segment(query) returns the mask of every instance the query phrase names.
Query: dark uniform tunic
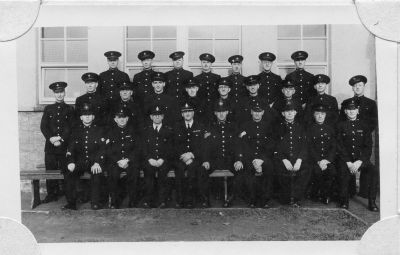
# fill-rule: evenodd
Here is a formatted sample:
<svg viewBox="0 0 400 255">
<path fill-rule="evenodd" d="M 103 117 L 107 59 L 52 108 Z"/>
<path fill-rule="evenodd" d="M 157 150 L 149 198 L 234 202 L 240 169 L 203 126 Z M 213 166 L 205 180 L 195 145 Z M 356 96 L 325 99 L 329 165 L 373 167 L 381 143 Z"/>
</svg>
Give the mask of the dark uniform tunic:
<svg viewBox="0 0 400 255">
<path fill-rule="evenodd" d="M 142 71 L 134 75 L 132 83 L 134 84 L 136 89 L 135 94 L 137 94 L 138 98 L 141 98 L 142 102 L 145 97 L 154 93 L 154 90 L 152 86 L 152 82 L 151 78 L 153 74 L 155 71 L 151 69 L 143 69 Z"/>
<path fill-rule="evenodd" d="M 321 94 L 323 95 L 319 95 L 313 96 L 307 104 L 307 106 L 305 110 L 305 118 L 304 118 L 306 123 L 309 124 L 313 123 L 313 119 L 314 119 L 312 110 L 313 106 L 317 104 L 321 104 L 325 105 L 327 113 L 326 114 L 325 123 L 332 126 L 333 128 L 336 124 L 339 116 L 338 103 L 335 97 L 325 94 Z"/>
<path fill-rule="evenodd" d="M 309 142 L 308 144 L 309 148 L 309 162 L 312 169 L 313 179 L 314 184 L 312 193 L 320 192 L 322 197 L 330 197 L 332 184 L 336 173 L 336 169 L 334 163 L 336 155 L 336 147 L 337 147 L 335 130 L 332 126 L 324 123 L 322 124 L 312 123 L 314 124 L 309 125 L 307 129 Z M 331 163 L 328 164 L 326 170 L 322 171 L 317 162 L 323 160 L 323 159 L 327 160 Z"/>
<path fill-rule="evenodd" d="M 174 153 L 173 148 L 173 129 L 163 124 L 159 130 L 160 131 L 155 130 L 152 123 L 147 125 L 144 130 L 142 139 L 144 163 L 145 193 L 144 200 L 147 203 L 151 203 L 155 199 L 154 188 L 155 173 L 158 172 L 159 198 L 160 202 L 166 202 L 168 194 L 167 185 L 167 175 L 170 170 L 171 164 L 171 160 L 173 160 Z M 158 168 L 154 167 L 149 164 L 149 159 L 163 159 L 164 163 Z"/>
<path fill-rule="evenodd" d="M 338 166 L 340 182 L 340 198 L 347 200 L 349 195 L 348 188 L 351 174 L 347 166 L 346 162 L 351 162 L 353 163 L 358 160 L 362 160 L 362 164 L 359 170 L 361 174 L 367 176 L 366 189 L 369 192 L 368 197 L 375 199 L 377 191 L 378 178 L 379 174 L 376 168 L 370 161 L 372 150 L 372 139 L 370 129 L 366 123 L 359 119 L 352 121 L 348 120 L 337 123 L 337 141 L 338 145 L 337 147 L 339 159 L 339 164 Z M 365 187 L 360 187 L 361 191 Z"/>
<path fill-rule="evenodd" d="M 287 74 L 286 78 L 285 79 L 294 81 L 296 85 L 296 92 L 294 96 L 300 100 L 301 104 L 303 104 L 307 103 L 312 96 L 316 95 L 316 91 L 313 86 L 314 84 L 314 75 L 308 72 L 303 69 L 297 69 L 291 73 Z"/>
<path fill-rule="evenodd" d="M 139 104 L 140 103 L 131 99 L 127 101 L 124 101 L 120 99 L 120 100 L 116 101 L 111 107 L 110 113 L 116 113 L 117 109 L 121 109 L 121 107 L 128 110 L 129 115 L 129 119 L 128 124 L 129 125 L 134 129 L 136 134 L 138 134 L 142 129 L 144 122 L 143 105 Z M 110 118 L 109 125 L 113 125 L 115 124 L 114 117 L 112 114 L 110 114 Z"/>
<path fill-rule="evenodd" d="M 207 72 L 202 72 L 202 73 L 196 76 L 195 77 L 196 81 L 198 82 L 199 86 L 198 96 L 204 100 L 207 104 L 211 104 L 218 96 L 218 90 L 217 92 L 218 82 L 219 78 L 220 80 L 220 75 L 211 72 L 205 73 Z"/>
<path fill-rule="evenodd" d="M 91 124 L 90 126 L 84 126 L 82 123 L 73 130 L 70 141 L 68 145 L 66 162 L 67 160 L 67 165 L 71 163 L 75 163 L 75 169 L 72 173 L 67 169 L 65 172 L 66 189 L 67 193 L 66 197 L 69 203 L 76 203 L 76 184 L 80 177 L 85 171 L 91 174 L 91 200 L 92 204 L 98 204 L 100 199 L 100 190 L 101 178 L 105 170 L 104 166 L 105 154 L 105 142 L 103 132 L 103 130 L 95 124 Z M 102 173 L 98 174 L 92 174 L 91 169 L 94 163 L 98 163 L 102 169 Z"/>
<path fill-rule="evenodd" d="M 109 111 L 109 105 L 105 99 L 101 96 L 99 92 L 96 92 L 92 93 L 87 93 L 76 98 L 75 107 L 75 117 L 76 115 L 75 124 L 76 126 L 81 124 L 80 115 L 80 114 L 79 110 L 83 108 L 83 103 L 87 103 L 91 104 L 94 110 L 94 117 L 95 115 L 94 123 L 98 125 L 99 126 L 103 126 L 107 124 L 108 117 Z"/>
<path fill-rule="evenodd" d="M 280 114 L 284 108 L 288 103 L 288 101 L 293 101 L 291 102 L 295 105 L 295 109 L 297 113 L 295 118 L 298 122 L 303 123 L 304 119 L 304 113 L 300 100 L 297 98 L 287 99 L 283 97 L 279 97 L 275 102 L 272 107 L 281 118 L 283 121 L 283 116 Z"/>
<path fill-rule="evenodd" d="M 244 76 L 238 73 L 239 74 L 232 73 L 229 77 L 232 84 L 231 90 L 229 94 L 230 94 L 230 96 L 234 98 L 234 101 L 237 105 L 243 96 L 247 95 L 246 86 L 245 88 L 244 81 Z"/>
<path fill-rule="evenodd" d="M 277 112 L 273 109 L 271 109 L 267 99 L 260 94 L 256 95 L 258 96 L 254 96 L 248 95 L 242 98 L 239 104 L 240 113 L 239 115 L 238 122 L 242 124 L 248 121 L 252 120 L 251 111 L 251 107 L 254 105 L 258 104 L 264 111 L 263 119 L 269 121 L 274 124 L 277 120 L 278 116 Z"/>
<path fill-rule="evenodd" d="M 63 102 L 46 106 L 43 113 L 40 126 L 41 131 L 46 140 L 45 145 L 45 164 L 46 170 L 65 169 L 65 156 L 72 127 L 72 122 L 74 119 L 74 111 L 73 107 Z M 47 194 L 50 196 L 56 196 L 59 191 L 58 182 L 57 180 L 46 180 Z M 56 147 L 50 142 L 50 138 L 56 136 L 61 136 L 60 146 Z"/>
<path fill-rule="evenodd" d="M 164 123 L 169 126 L 173 126 L 175 122 L 179 120 L 181 118 L 179 109 L 178 102 L 174 97 L 172 97 L 164 92 L 162 94 L 158 94 L 154 93 L 151 95 L 147 96 L 144 100 L 144 110 L 145 116 L 148 116 L 148 114 L 151 108 L 155 105 L 163 106 L 164 108 L 164 118 L 163 123 Z"/>
<path fill-rule="evenodd" d="M 195 194 L 196 180 L 203 202 L 206 202 L 207 196 L 204 189 L 200 188 L 207 182 L 208 176 L 207 170 L 200 165 L 204 162 L 203 158 L 204 152 L 203 152 L 206 130 L 202 123 L 194 119 L 191 128 L 187 128 L 186 124 L 184 120 L 177 122 L 174 131 L 175 131 L 174 146 L 176 153 L 176 161 L 175 163 L 176 167 L 175 174 L 176 178 L 177 202 L 182 205 L 184 203 L 191 205 L 193 205 L 193 201 Z M 191 164 L 187 165 L 179 159 L 182 154 L 187 152 L 192 152 L 194 156 L 193 162 Z M 188 180 L 184 181 L 185 175 Z"/>
<path fill-rule="evenodd" d="M 165 74 L 167 80 L 166 85 L 166 93 L 173 98 L 178 102 L 180 101 L 185 91 L 184 86 L 185 81 L 191 78 L 193 78 L 193 73 L 182 68 L 178 69 L 174 69 L 167 72 Z"/>
<path fill-rule="evenodd" d="M 276 99 L 280 96 L 282 79 L 280 76 L 270 71 L 269 72 L 263 71 L 258 75 L 260 79 L 260 86 L 259 93 L 262 97 L 266 98 L 268 104 L 271 104 L 276 101 Z"/>
<path fill-rule="evenodd" d="M 343 121 L 347 119 L 346 115 L 345 114 L 343 105 L 345 105 L 348 101 L 352 101 L 353 100 L 359 107 L 359 111 L 358 118 L 363 121 L 364 121 L 370 131 L 371 132 L 375 130 L 378 124 L 378 118 L 377 105 L 375 101 L 371 99 L 364 96 L 358 97 L 354 96 L 354 97 L 347 99 L 342 102 L 342 105 L 340 115 L 340 120 Z"/>
<path fill-rule="evenodd" d="M 118 127 L 115 122 L 112 128 L 111 128 L 106 136 L 107 141 L 106 150 L 106 158 L 108 165 L 108 173 L 111 196 L 111 204 L 118 207 L 121 201 L 118 201 L 119 190 L 118 183 L 121 172 L 126 172 L 128 179 L 128 184 L 129 198 L 130 202 L 137 202 L 137 181 L 139 177 L 139 164 L 140 146 L 138 138 L 133 130 L 129 126 L 123 127 Z M 125 169 L 119 167 L 117 162 L 122 159 L 129 159 L 127 168 Z"/>
<path fill-rule="evenodd" d="M 183 98 L 183 99 L 180 103 L 180 105 L 187 103 L 193 107 L 195 112 L 194 118 L 204 124 L 208 122 L 209 120 L 206 115 L 207 110 L 206 112 L 207 105 L 206 100 L 203 99 L 198 96 L 194 97 L 191 97 L 186 94 Z"/>
<path fill-rule="evenodd" d="M 108 101 L 113 101 L 118 99 L 119 97 L 119 91 L 118 87 L 120 83 L 124 81 L 129 82 L 130 80 L 128 74 L 116 68 L 114 69 L 109 68 L 111 69 L 108 70 L 103 72 L 99 75 L 100 79 L 99 82 L 98 89 L 100 93 L 103 97 L 105 99 Z"/>
<path fill-rule="evenodd" d="M 304 127 L 298 122 L 289 123 L 284 120 L 277 125 L 275 133 L 277 136 L 277 143 L 275 151 L 275 155 L 277 160 L 275 165 L 279 178 L 282 194 L 284 198 L 290 197 L 298 200 L 302 199 L 307 184 L 309 179 L 309 170 L 307 165 L 308 153 L 306 133 Z M 282 161 L 284 159 L 289 160 L 293 166 L 298 158 L 302 160 L 300 169 L 296 172 L 287 170 Z"/>
</svg>

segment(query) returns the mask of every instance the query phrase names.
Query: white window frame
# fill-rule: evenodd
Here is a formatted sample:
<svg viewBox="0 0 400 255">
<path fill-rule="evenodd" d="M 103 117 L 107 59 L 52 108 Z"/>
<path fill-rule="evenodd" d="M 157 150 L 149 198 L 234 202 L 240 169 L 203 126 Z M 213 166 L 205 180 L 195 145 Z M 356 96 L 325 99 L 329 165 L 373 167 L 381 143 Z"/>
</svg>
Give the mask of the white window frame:
<svg viewBox="0 0 400 255">
<path fill-rule="evenodd" d="M 54 97 L 45 97 L 45 89 L 48 89 L 49 84 L 45 84 L 45 74 L 44 74 L 46 70 L 80 69 L 84 68 L 88 69 L 88 61 L 85 63 L 80 62 L 78 63 L 71 62 L 67 63 L 63 62 L 43 62 L 42 57 L 42 41 L 60 41 L 61 38 L 42 38 L 42 30 L 47 27 L 41 27 L 37 29 L 38 47 L 38 54 L 39 61 L 38 70 L 38 74 L 39 94 L 39 104 L 50 104 L 55 102 Z M 86 38 L 67 38 L 67 27 L 65 26 L 63 27 L 64 33 L 63 41 L 64 43 L 64 58 L 66 61 L 67 55 L 67 42 L 71 40 L 72 41 L 89 41 L 88 37 Z M 74 104 L 76 97 L 65 97 L 64 99 L 65 103 Z M 66 73 L 68 72 L 65 72 L 64 82 L 67 80 Z M 67 86 L 66 90 L 69 88 Z"/>
</svg>

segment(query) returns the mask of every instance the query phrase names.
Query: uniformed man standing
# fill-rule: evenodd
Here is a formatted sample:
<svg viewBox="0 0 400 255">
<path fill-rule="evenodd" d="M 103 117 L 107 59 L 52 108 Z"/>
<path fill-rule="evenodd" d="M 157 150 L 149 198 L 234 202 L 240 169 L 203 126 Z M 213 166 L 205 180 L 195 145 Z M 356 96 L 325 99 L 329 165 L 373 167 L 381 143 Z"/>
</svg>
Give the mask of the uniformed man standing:
<svg viewBox="0 0 400 255">
<path fill-rule="evenodd" d="M 289 102 L 291 102 L 292 106 L 295 107 L 296 113 L 296 119 L 297 121 L 302 123 L 304 118 L 304 112 L 300 101 L 297 96 L 296 98 L 294 94 L 297 94 L 297 88 L 295 84 L 292 80 L 284 80 L 282 83 L 282 96 L 278 98 L 275 102 L 272 107 L 277 113 L 281 113 L 285 107 L 288 103 Z"/>
<path fill-rule="evenodd" d="M 336 173 L 334 162 L 336 155 L 336 149 L 337 145 L 336 140 L 336 134 L 334 128 L 330 125 L 326 123 L 326 118 L 330 109 L 323 104 L 314 104 L 312 109 L 314 122 L 307 126 L 307 132 L 309 152 L 309 160 L 311 171 L 311 183 L 312 181 L 311 195 L 313 196 L 325 204 L 329 204 L 332 191 L 332 186 Z"/>
<path fill-rule="evenodd" d="M 263 115 L 265 111 L 263 107 L 256 102 L 251 108 L 251 113 L 252 119 L 241 126 L 239 136 L 242 141 L 244 161 L 244 167 L 246 174 L 248 188 L 250 192 L 249 208 L 254 208 L 258 203 L 261 208 L 269 208 L 269 202 L 272 196 L 273 180 L 273 154 L 275 145 L 275 141 L 273 136 L 272 123 L 270 119 L 264 119 Z"/>
<path fill-rule="evenodd" d="M 282 201 L 289 201 L 289 205 L 296 207 L 300 207 L 300 202 L 304 195 L 306 186 L 309 180 L 309 171 L 307 163 L 308 156 L 308 152 L 306 136 L 306 132 L 303 126 L 295 119 L 296 113 L 296 106 L 289 100 L 281 111 L 284 118 L 279 125 L 277 125 L 275 133 L 276 134 L 277 144 L 275 154 L 276 159 L 275 166 L 277 172 L 279 176 L 279 180 L 281 188 Z"/>
<path fill-rule="evenodd" d="M 173 145 L 173 130 L 163 122 L 164 116 L 164 108 L 160 105 L 154 105 L 149 112 L 151 123 L 146 125 L 142 137 L 144 164 L 145 194 L 143 200 L 143 208 L 150 208 L 157 198 L 157 194 L 154 194 L 155 188 L 155 175 L 158 174 L 158 208 L 165 208 L 167 205 L 167 199 L 169 192 L 169 188 L 167 180 L 167 176 L 171 166 L 174 154 Z"/>
<path fill-rule="evenodd" d="M 264 52 L 259 55 L 259 59 L 263 67 L 263 71 L 258 75 L 260 79 L 260 88 L 259 92 L 262 97 L 266 98 L 269 105 L 272 105 L 280 95 L 282 79 L 280 76 L 272 72 L 271 70 L 274 60 L 275 62 L 276 56 L 272 53 L 268 52 Z"/>
<path fill-rule="evenodd" d="M 243 58 L 241 55 L 234 55 L 228 58 L 228 62 L 230 63 L 232 68 L 232 72 L 229 76 L 230 80 L 232 84 L 232 90 L 231 95 L 234 99 L 234 103 L 238 104 L 242 96 L 246 95 L 246 90 L 244 86 L 243 87 L 244 81 L 244 77 L 241 73 Z"/>
<path fill-rule="evenodd" d="M 295 84 L 297 89 L 296 96 L 300 101 L 304 109 L 306 104 L 312 96 L 316 95 L 316 92 L 313 86 L 314 85 L 313 78 L 314 75 L 304 70 L 306 61 L 308 57 L 308 53 L 304 51 L 296 51 L 290 56 L 294 61 L 295 66 L 296 70 L 286 75 L 285 80 L 292 80 Z"/>
<path fill-rule="evenodd" d="M 119 180 L 122 173 L 127 176 L 128 180 L 127 188 L 129 195 L 129 207 L 136 206 L 138 199 L 137 192 L 138 194 L 137 183 L 139 176 L 139 163 L 140 149 L 139 138 L 131 128 L 127 125 L 130 117 L 129 110 L 121 106 L 118 108 L 114 109 L 114 120 L 115 122 L 110 129 L 106 137 L 107 148 L 106 155 L 108 166 L 107 173 L 108 171 L 108 180 L 111 199 L 110 209 L 119 208 L 122 202 L 119 200 L 121 189 L 118 185 Z"/>
<path fill-rule="evenodd" d="M 75 118 L 76 125 L 81 125 L 80 113 L 80 109 L 82 109 L 84 104 L 88 103 L 92 106 L 92 110 L 95 116 L 94 121 L 98 126 L 102 126 L 106 125 L 108 117 L 108 105 L 105 99 L 104 100 L 97 89 L 99 80 L 99 76 L 95 73 L 90 72 L 84 73 L 81 77 L 85 84 L 86 89 L 86 93 L 76 98 L 75 105 L 75 110 L 76 120 Z"/>
<path fill-rule="evenodd" d="M 334 127 L 338 120 L 339 115 L 338 104 L 336 98 L 330 95 L 326 94 L 326 90 L 327 86 L 330 82 L 330 78 L 326 75 L 322 74 L 318 74 L 314 76 L 314 82 L 313 82 L 315 90 L 317 91 L 317 95 L 311 97 L 306 107 L 305 114 L 305 123 L 310 124 L 314 122 L 313 119 L 314 119 L 313 114 L 313 110 L 314 105 L 323 104 L 326 108 L 326 117 L 324 123 L 325 123 Z"/>
<path fill-rule="evenodd" d="M 366 175 L 366 183 L 361 183 L 360 181 L 360 190 L 364 189 L 361 185 L 366 185 L 366 189 L 368 193 L 368 209 L 372 211 L 379 211 L 375 201 L 376 200 L 379 172 L 370 161 L 372 150 L 372 140 L 370 128 L 364 121 L 358 118 L 359 107 L 355 100 L 348 100 L 342 105 L 347 118 L 347 120 L 339 122 L 337 126 L 337 131 L 338 153 L 339 158 L 338 163 L 338 170 L 340 182 L 340 207 L 346 209 L 349 207 L 349 182 L 352 175 L 359 171 L 364 175 Z"/>
<path fill-rule="evenodd" d="M 133 83 L 136 88 L 135 92 L 139 98 L 143 99 L 154 92 L 152 85 L 152 81 L 151 78 L 154 72 L 152 68 L 152 63 L 155 56 L 154 52 L 147 50 L 140 52 L 137 57 L 141 62 L 143 67 L 142 71 L 134 75 L 133 79 Z"/>
<path fill-rule="evenodd" d="M 181 51 L 177 51 L 170 54 L 169 56 L 172 60 L 173 64 L 173 69 L 165 73 L 166 77 L 166 91 L 168 95 L 174 98 L 177 102 L 181 101 L 183 95 L 184 89 L 184 85 L 185 81 L 193 77 L 193 73 L 184 69 L 183 68 L 183 61 L 184 63 L 183 57 L 185 53 Z"/>
<path fill-rule="evenodd" d="M 176 180 L 177 200 L 176 208 L 183 207 L 192 208 L 194 207 L 195 190 L 196 186 L 200 188 L 201 204 L 208 203 L 206 190 L 202 189 L 207 181 L 208 177 L 207 170 L 201 165 L 204 161 L 202 158 L 204 154 L 203 148 L 206 131 L 205 127 L 194 116 L 194 108 L 186 102 L 181 108 L 182 120 L 176 123 L 174 130 L 175 132 L 174 147 L 176 150 L 175 175 Z"/>
<path fill-rule="evenodd" d="M 118 99 L 119 96 L 118 85 L 119 84 L 124 81 L 130 81 L 128 74 L 118 69 L 119 58 L 121 55 L 121 53 L 117 51 L 109 51 L 104 53 L 104 55 L 107 59 L 108 64 L 110 69 L 99 74 L 100 79 L 99 84 L 99 91 L 103 97 L 109 103 L 110 103 Z"/>
<path fill-rule="evenodd" d="M 378 121 L 377 105 L 375 101 L 364 96 L 365 86 L 367 82 L 367 78 L 362 75 L 356 75 L 349 80 L 349 83 L 352 88 L 354 93 L 354 97 L 344 100 L 342 103 L 340 118 L 343 121 L 347 119 L 343 105 L 347 104 L 350 101 L 355 101 L 359 108 L 358 111 L 358 118 L 366 123 L 370 132 L 374 131 L 377 127 Z"/>
<path fill-rule="evenodd" d="M 206 115 L 206 109 L 207 101 L 199 96 L 199 84 L 196 78 L 190 78 L 190 79 L 186 81 L 184 85 L 185 87 L 186 92 L 183 98 L 184 99 L 180 102 L 180 106 L 187 102 L 191 105 L 192 105 L 195 111 L 195 113 L 196 119 L 203 123 L 208 123 L 209 120 Z"/>
<path fill-rule="evenodd" d="M 207 53 L 204 53 L 199 56 L 201 63 L 202 72 L 195 77 L 199 85 L 199 97 L 203 99 L 207 105 L 211 105 L 215 100 L 218 94 L 217 89 L 218 85 L 218 81 L 221 76 L 212 72 L 212 65 L 215 61 L 215 57 L 211 54 Z"/>
<path fill-rule="evenodd" d="M 74 110 L 72 106 L 68 105 L 64 102 L 65 92 L 65 87 L 67 87 L 67 83 L 61 81 L 50 84 L 49 88 L 54 91 L 55 103 L 45 107 L 41 121 L 40 129 L 46 140 L 45 147 L 45 166 L 46 170 L 50 170 L 65 169 L 65 156 L 72 126 L 71 124 L 74 118 Z M 46 180 L 47 197 L 41 202 L 46 203 L 57 200 L 60 194 L 60 190 L 58 180 Z"/>
<path fill-rule="evenodd" d="M 105 147 L 105 141 L 102 129 L 93 122 L 95 118 L 95 112 L 93 108 L 90 104 L 84 103 L 80 109 L 78 109 L 80 114 L 81 124 L 73 130 L 68 146 L 66 157 L 67 165 L 67 169 L 65 170 L 64 177 L 66 184 L 66 192 L 67 204 L 62 209 L 71 209 L 76 210 L 76 203 L 77 197 L 76 192 L 77 184 L 81 175 L 87 172 L 90 174 L 91 198 L 91 207 L 94 211 L 102 207 L 100 203 L 100 187 L 104 173 Z"/>
</svg>

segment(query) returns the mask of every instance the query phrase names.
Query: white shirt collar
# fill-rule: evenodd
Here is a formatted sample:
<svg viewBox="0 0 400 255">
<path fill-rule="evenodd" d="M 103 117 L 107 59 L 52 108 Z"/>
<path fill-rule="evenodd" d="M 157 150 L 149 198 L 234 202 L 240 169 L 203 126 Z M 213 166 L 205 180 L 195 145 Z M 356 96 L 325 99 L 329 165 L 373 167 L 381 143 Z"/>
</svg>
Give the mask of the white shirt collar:
<svg viewBox="0 0 400 255">
<path fill-rule="evenodd" d="M 186 120 L 185 123 L 186 128 L 187 127 L 189 123 L 189 127 L 191 128 L 193 124 L 194 120 L 192 118 L 192 120 L 188 122 Z"/>
</svg>

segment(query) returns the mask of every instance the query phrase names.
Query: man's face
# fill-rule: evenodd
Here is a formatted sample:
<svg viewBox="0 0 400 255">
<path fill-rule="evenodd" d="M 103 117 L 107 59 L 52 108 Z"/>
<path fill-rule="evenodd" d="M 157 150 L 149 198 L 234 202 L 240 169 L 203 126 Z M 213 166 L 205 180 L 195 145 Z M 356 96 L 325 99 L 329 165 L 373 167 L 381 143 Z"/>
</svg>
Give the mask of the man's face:
<svg viewBox="0 0 400 255">
<path fill-rule="evenodd" d="M 129 117 L 126 116 L 126 117 L 115 116 L 114 120 L 120 128 L 121 127 L 125 127 L 127 124 Z"/>
<path fill-rule="evenodd" d="M 255 121 L 259 121 L 261 120 L 264 113 L 264 111 L 257 111 L 251 110 L 251 115 L 253 120 Z"/>
<path fill-rule="evenodd" d="M 218 120 L 221 121 L 226 121 L 227 116 L 229 112 L 227 111 L 215 111 L 214 113 Z"/>
<path fill-rule="evenodd" d="M 212 63 L 208 61 L 204 60 L 202 60 L 201 63 L 202 70 L 205 72 L 209 72 L 211 69 Z"/>
<path fill-rule="evenodd" d="M 183 117 L 185 121 L 191 121 L 194 117 L 194 111 L 186 111 L 182 112 L 182 117 Z"/>
<path fill-rule="evenodd" d="M 354 92 L 356 96 L 360 96 L 364 95 L 365 85 L 363 82 L 359 82 L 357 83 L 352 86 L 353 92 Z"/>
<path fill-rule="evenodd" d="M 264 70 L 266 71 L 270 71 L 272 67 L 273 62 L 271 61 L 266 60 L 262 60 L 261 62 Z"/>
<path fill-rule="evenodd" d="M 93 114 L 83 114 L 85 115 L 81 115 L 80 118 L 83 124 L 86 125 L 90 125 L 93 121 L 95 117 Z"/>
<path fill-rule="evenodd" d="M 122 89 L 124 90 L 120 90 L 120 96 L 123 101 L 126 101 L 130 99 L 132 95 L 133 91 L 132 93 L 132 90 L 128 90 Z"/>
<path fill-rule="evenodd" d="M 290 98 L 294 95 L 295 91 L 295 88 L 293 87 L 284 87 L 286 88 L 282 88 L 282 93 L 284 94 L 285 98 Z"/>
<path fill-rule="evenodd" d="M 153 81 L 152 84 L 153 87 L 155 92 L 158 93 L 162 93 L 164 89 L 165 86 L 165 82 L 161 81 Z"/>
<path fill-rule="evenodd" d="M 117 60 L 108 60 L 108 64 L 110 68 L 117 68 L 119 60 L 118 62 L 118 58 Z"/>
<path fill-rule="evenodd" d="M 141 62 L 144 69 L 150 69 L 152 66 L 153 59 L 146 59 L 142 61 Z"/>
<path fill-rule="evenodd" d="M 231 64 L 233 73 L 240 73 L 242 64 L 240 63 L 233 63 Z"/>
<path fill-rule="evenodd" d="M 86 90 L 88 93 L 92 93 L 96 91 L 98 84 L 98 82 L 90 81 L 85 83 L 86 89 Z"/>
<path fill-rule="evenodd" d="M 326 83 L 320 83 L 322 82 L 315 84 L 314 87 L 317 91 L 318 94 L 322 94 L 325 93 L 325 92 L 327 85 Z"/>
<path fill-rule="evenodd" d="M 230 90 L 231 90 L 229 86 L 223 85 L 219 85 L 218 90 L 218 91 L 220 95 L 221 96 L 225 96 L 229 94 Z"/>
<path fill-rule="evenodd" d="M 183 64 L 183 58 L 180 58 L 176 60 L 173 60 L 173 64 L 174 68 L 178 68 L 176 69 L 182 68 Z"/>
<path fill-rule="evenodd" d="M 353 120 L 355 120 L 357 117 L 358 113 L 358 109 L 357 108 L 355 109 L 345 109 L 345 113 L 348 119 Z"/>
<path fill-rule="evenodd" d="M 185 88 L 185 89 L 187 93 L 190 97 L 196 97 L 197 93 L 199 88 L 196 86 L 191 86 L 193 87 L 189 87 Z"/>
<path fill-rule="evenodd" d="M 306 61 L 307 60 L 295 60 L 294 63 L 296 67 L 297 68 L 304 69 Z"/>
<path fill-rule="evenodd" d="M 54 94 L 56 102 L 63 102 L 65 97 L 65 92 L 64 90 L 62 91 L 54 92 Z"/>
<path fill-rule="evenodd" d="M 157 125 L 162 123 L 164 116 L 163 114 L 152 114 L 150 115 L 150 119 L 151 119 L 153 123 Z"/>
<path fill-rule="evenodd" d="M 251 93 L 249 94 L 256 94 L 258 92 L 259 88 L 259 84 L 257 83 L 258 84 L 253 84 L 249 86 L 246 86 L 247 90 Z"/>
<path fill-rule="evenodd" d="M 321 124 L 323 124 L 325 120 L 326 116 L 326 112 L 315 111 L 314 114 L 314 118 L 316 122 L 316 123 Z"/>
<path fill-rule="evenodd" d="M 286 110 L 288 111 L 283 111 L 282 114 L 286 121 L 290 122 L 293 121 L 297 113 L 296 110 Z"/>
</svg>

